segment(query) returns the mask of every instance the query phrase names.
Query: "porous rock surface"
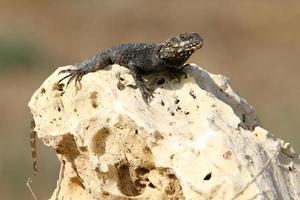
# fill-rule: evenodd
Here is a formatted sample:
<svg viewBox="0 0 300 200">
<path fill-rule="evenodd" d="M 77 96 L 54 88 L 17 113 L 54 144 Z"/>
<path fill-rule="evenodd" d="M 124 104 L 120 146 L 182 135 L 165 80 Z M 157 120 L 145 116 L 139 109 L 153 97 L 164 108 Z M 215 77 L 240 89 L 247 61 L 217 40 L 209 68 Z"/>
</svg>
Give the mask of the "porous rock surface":
<svg viewBox="0 0 300 200">
<path fill-rule="evenodd" d="M 57 186 L 51 198 L 60 200 L 103 199 L 201 199 L 299 199 L 300 191 L 299 157 L 288 143 L 276 138 L 266 130 L 260 127 L 254 109 L 232 90 L 226 77 L 209 73 L 196 65 L 192 65 L 186 69 L 186 76 L 182 76 L 180 81 L 166 73 L 155 74 L 147 77 L 147 84 L 154 92 L 154 97 L 148 106 L 143 100 L 139 90 L 133 87 L 134 81 L 128 69 L 114 65 L 97 72 L 84 75 L 79 88 L 72 82 L 66 89 L 65 82 L 57 84 L 62 75 L 57 75 L 60 70 L 74 66 L 59 67 L 41 86 L 34 94 L 29 105 L 35 121 L 38 136 L 47 145 L 55 149 L 62 166 Z"/>
</svg>

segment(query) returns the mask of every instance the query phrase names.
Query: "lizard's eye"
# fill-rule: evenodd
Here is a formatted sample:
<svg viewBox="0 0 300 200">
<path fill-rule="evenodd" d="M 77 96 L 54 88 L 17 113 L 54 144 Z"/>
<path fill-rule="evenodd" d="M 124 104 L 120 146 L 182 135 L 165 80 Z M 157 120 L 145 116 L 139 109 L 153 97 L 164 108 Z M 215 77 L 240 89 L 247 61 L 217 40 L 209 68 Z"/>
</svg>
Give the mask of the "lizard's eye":
<svg viewBox="0 0 300 200">
<path fill-rule="evenodd" d="M 180 37 L 180 39 L 184 41 L 185 40 L 187 40 L 187 35 L 186 34 L 182 34 L 178 37 Z"/>
</svg>

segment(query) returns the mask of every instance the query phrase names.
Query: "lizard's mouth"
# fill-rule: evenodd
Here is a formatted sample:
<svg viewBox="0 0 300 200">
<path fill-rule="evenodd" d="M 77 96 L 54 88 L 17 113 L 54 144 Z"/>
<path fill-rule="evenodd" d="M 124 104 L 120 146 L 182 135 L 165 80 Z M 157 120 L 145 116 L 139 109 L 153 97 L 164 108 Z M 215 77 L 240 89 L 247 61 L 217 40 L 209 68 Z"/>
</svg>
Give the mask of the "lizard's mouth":
<svg viewBox="0 0 300 200">
<path fill-rule="evenodd" d="M 200 41 L 192 42 L 194 43 L 185 44 L 183 49 L 187 50 L 185 51 L 190 51 L 194 52 L 198 49 L 200 49 L 203 45 L 203 40 L 198 40 Z"/>
<path fill-rule="evenodd" d="M 194 46 L 192 46 L 192 49 L 197 50 L 195 49 L 200 49 L 203 45 L 203 41 L 202 40 L 197 43 L 194 43 Z"/>
<path fill-rule="evenodd" d="M 197 42 L 193 43 L 184 45 L 184 47 L 183 48 L 179 48 L 177 49 L 177 53 L 187 52 L 189 53 L 193 53 L 198 49 L 199 49 L 203 46 L 203 42 Z"/>
<path fill-rule="evenodd" d="M 203 40 L 197 44 L 196 47 L 198 49 L 200 49 L 203 45 Z"/>
<path fill-rule="evenodd" d="M 200 49 L 203 45 L 204 44 L 200 43 L 193 46 L 190 46 L 185 48 L 185 51 L 191 51 L 193 53 L 198 49 Z"/>
</svg>

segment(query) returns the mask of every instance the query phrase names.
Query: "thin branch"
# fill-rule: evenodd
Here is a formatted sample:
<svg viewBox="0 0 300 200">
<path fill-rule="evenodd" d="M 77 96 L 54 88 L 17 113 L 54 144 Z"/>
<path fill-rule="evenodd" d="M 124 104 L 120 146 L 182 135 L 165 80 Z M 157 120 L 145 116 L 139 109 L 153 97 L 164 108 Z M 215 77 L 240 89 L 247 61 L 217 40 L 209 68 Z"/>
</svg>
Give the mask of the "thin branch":
<svg viewBox="0 0 300 200">
<path fill-rule="evenodd" d="M 257 176 L 260 176 L 265 170 L 271 162 L 272 159 L 270 158 L 265 164 L 260 171 L 260 172 L 253 177 L 240 191 L 233 196 L 232 200 L 236 199 L 238 197 L 243 194 L 244 191 L 259 177 Z"/>
</svg>

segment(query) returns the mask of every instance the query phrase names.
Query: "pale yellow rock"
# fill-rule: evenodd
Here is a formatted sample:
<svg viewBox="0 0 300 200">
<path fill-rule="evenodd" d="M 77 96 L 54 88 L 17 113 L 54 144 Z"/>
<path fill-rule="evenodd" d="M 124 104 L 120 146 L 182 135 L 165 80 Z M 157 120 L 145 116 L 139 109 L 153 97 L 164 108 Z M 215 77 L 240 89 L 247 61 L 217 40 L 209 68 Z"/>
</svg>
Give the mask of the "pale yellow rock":
<svg viewBox="0 0 300 200">
<path fill-rule="evenodd" d="M 81 88 L 76 88 L 73 82 L 67 87 L 56 82 L 62 77 L 57 74 L 62 69 L 72 67 L 68 66 L 57 69 L 34 94 L 29 104 L 36 124 L 36 131 L 45 144 L 57 150 L 62 166 L 59 181 L 51 199 L 77 200 L 84 199 L 159 199 L 229 199 L 300 199 L 300 164 L 299 157 L 288 143 L 278 139 L 266 130 L 260 127 L 254 109 L 230 87 L 228 79 L 223 76 L 211 74 L 197 66 L 193 65 L 186 69 L 187 77 L 182 77 L 180 82 L 162 73 L 146 77 L 150 86 L 154 91 L 154 97 L 149 106 L 144 102 L 139 90 L 128 86 L 134 82 L 129 70 L 123 67 L 112 65 L 103 70 L 83 76 Z"/>
</svg>

